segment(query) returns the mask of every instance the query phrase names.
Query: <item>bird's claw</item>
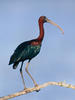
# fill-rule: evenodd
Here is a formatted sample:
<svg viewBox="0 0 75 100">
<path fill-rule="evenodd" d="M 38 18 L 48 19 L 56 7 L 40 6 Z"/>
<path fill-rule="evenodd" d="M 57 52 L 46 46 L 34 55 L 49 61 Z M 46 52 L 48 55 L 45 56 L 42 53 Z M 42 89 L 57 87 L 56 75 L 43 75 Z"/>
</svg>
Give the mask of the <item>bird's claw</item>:
<svg viewBox="0 0 75 100">
<path fill-rule="evenodd" d="M 38 87 L 38 84 L 35 84 L 35 87 Z"/>
<path fill-rule="evenodd" d="M 38 87 L 40 85 L 36 84 L 35 83 L 35 87 Z M 35 91 L 38 92 L 41 90 L 39 89 L 37 90 Z"/>
<path fill-rule="evenodd" d="M 24 91 L 25 90 L 28 88 L 24 87 Z"/>
</svg>

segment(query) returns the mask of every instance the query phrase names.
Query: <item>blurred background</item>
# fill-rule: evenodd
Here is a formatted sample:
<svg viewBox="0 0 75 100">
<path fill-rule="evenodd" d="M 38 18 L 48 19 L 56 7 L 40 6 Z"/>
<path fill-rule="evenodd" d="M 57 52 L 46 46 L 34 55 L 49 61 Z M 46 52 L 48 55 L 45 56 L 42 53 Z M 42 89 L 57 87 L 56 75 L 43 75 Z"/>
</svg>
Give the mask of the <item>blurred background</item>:
<svg viewBox="0 0 75 100">
<path fill-rule="evenodd" d="M 55 22 L 62 27 L 64 31 L 64 35 L 55 27 L 51 25 L 48 23 L 44 24 L 45 32 L 45 34 L 40 54 L 32 60 L 29 66 L 29 70 L 32 75 L 38 84 L 42 84 L 49 81 L 57 81 L 57 82 L 66 80 L 66 84 L 67 83 L 75 85 L 75 37 L 75 0 L 0 0 L 0 97 L 6 95 L 17 92 L 24 89 L 23 85 L 19 70 L 21 64 L 19 64 L 18 68 L 15 70 L 12 69 L 12 65 L 8 65 L 10 57 L 18 45 L 23 42 L 38 37 L 39 33 L 38 21 L 39 17 L 43 15 Z M 35 92 L 25 95 L 12 99 L 10 100 L 47 100 L 74 100 L 75 98 L 75 90 L 70 89 L 56 86 L 50 86 L 43 89 L 41 89 L 41 91 L 37 93 Z M 27 61 L 25 61 L 23 67 L 23 73 L 25 82 L 27 87 L 32 87 L 34 86 L 31 79 L 30 78 L 25 71 L 25 68 Z"/>
</svg>

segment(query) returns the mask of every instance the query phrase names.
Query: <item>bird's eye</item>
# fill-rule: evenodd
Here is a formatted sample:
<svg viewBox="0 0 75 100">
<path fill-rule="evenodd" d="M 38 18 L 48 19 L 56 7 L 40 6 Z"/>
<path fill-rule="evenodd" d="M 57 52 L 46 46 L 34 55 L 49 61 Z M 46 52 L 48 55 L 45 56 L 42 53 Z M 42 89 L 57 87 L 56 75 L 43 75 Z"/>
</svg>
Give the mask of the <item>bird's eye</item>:
<svg viewBox="0 0 75 100">
<path fill-rule="evenodd" d="M 44 19 L 46 19 L 46 16 L 44 16 Z"/>
<path fill-rule="evenodd" d="M 46 20 L 46 16 L 44 16 L 44 22 L 48 22 Z"/>
</svg>

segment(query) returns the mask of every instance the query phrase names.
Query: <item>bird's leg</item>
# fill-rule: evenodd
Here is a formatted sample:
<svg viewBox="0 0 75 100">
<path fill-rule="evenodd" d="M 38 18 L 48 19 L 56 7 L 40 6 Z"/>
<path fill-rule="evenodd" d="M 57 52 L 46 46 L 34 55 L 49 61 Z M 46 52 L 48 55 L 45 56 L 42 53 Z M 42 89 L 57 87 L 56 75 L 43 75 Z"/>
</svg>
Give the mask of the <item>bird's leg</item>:
<svg viewBox="0 0 75 100">
<path fill-rule="evenodd" d="M 28 66 L 30 62 L 29 60 L 28 62 L 25 69 L 28 75 L 29 75 L 33 82 L 36 88 L 37 85 L 38 87 L 38 85 L 31 75 L 28 71 Z"/>
<path fill-rule="evenodd" d="M 23 63 L 24 62 L 22 62 L 20 70 L 21 77 L 23 82 L 24 88 L 25 90 L 26 88 L 24 80 L 22 71 Z"/>
</svg>

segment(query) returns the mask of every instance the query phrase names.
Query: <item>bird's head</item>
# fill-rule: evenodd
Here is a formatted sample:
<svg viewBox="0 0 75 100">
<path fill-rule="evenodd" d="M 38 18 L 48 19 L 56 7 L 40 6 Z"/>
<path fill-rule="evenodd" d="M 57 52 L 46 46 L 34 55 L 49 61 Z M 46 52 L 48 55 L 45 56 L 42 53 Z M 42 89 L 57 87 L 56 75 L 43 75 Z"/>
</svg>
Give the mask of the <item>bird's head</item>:
<svg viewBox="0 0 75 100">
<path fill-rule="evenodd" d="M 39 19 L 39 23 L 42 23 L 40 22 L 45 23 L 47 22 L 55 26 L 60 29 L 60 32 L 61 30 L 64 35 L 64 32 L 62 28 L 54 22 L 49 19 L 45 16 L 41 16 Z"/>
</svg>

